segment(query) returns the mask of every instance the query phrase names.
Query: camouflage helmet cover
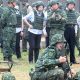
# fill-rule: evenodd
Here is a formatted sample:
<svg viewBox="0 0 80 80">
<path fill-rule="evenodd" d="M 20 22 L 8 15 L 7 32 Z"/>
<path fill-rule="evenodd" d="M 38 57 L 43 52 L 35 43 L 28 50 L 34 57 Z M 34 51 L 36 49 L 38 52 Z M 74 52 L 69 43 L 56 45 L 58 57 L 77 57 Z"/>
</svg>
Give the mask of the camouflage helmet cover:
<svg viewBox="0 0 80 80">
<path fill-rule="evenodd" d="M 67 5 L 70 4 L 75 4 L 75 0 L 67 0 Z"/>
<path fill-rule="evenodd" d="M 37 1 L 36 4 L 36 6 L 44 6 L 44 5 L 43 1 Z"/>
<path fill-rule="evenodd" d="M 50 6 L 54 5 L 55 4 L 59 4 L 59 0 L 50 0 L 48 4 Z"/>
<path fill-rule="evenodd" d="M 16 80 L 14 76 L 9 72 L 7 72 L 2 75 L 2 80 Z"/>
<path fill-rule="evenodd" d="M 51 40 L 50 44 L 53 45 L 54 45 L 59 42 L 66 42 L 63 36 L 64 35 L 59 34 L 55 34 L 51 39 Z"/>
<path fill-rule="evenodd" d="M 8 0 L 8 2 L 16 2 L 16 0 Z"/>
</svg>

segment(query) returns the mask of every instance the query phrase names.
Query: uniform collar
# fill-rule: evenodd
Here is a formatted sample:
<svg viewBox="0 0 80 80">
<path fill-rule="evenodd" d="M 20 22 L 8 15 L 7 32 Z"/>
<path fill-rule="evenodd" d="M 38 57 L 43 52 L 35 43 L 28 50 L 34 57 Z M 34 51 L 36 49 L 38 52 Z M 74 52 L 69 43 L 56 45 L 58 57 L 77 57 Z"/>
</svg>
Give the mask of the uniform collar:
<svg viewBox="0 0 80 80">
<path fill-rule="evenodd" d="M 75 11 L 74 7 L 72 10 L 69 10 L 67 7 L 66 9 L 68 11 Z"/>
</svg>

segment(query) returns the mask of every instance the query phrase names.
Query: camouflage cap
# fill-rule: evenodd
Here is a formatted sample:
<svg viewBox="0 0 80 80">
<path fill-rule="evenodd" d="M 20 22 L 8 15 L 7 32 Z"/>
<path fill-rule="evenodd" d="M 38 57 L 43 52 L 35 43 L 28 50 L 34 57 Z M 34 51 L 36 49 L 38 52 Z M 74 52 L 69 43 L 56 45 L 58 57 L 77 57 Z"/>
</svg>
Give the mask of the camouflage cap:
<svg viewBox="0 0 80 80">
<path fill-rule="evenodd" d="M 16 76 L 14 76 L 9 72 L 7 72 L 2 75 L 2 80 L 16 80 L 15 77 Z"/>
<path fill-rule="evenodd" d="M 75 0 L 67 0 L 67 5 L 70 4 L 75 4 Z"/>
<path fill-rule="evenodd" d="M 59 4 L 59 0 L 50 0 L 48 6 L 51 6 L 55 4 Z"/>
<path fill-rule="evenodd" d="M 16 2 L 16 0 L 8 0 L 8 2 Z"/>
<path fill-rule="evenodd" d="M 65 40 L 63 35 L 59 34 L 55 34 L 51 39 L 50 45 L 54 45 L 59 42 L 65 42 L 67 40 Z"/>
</svg>

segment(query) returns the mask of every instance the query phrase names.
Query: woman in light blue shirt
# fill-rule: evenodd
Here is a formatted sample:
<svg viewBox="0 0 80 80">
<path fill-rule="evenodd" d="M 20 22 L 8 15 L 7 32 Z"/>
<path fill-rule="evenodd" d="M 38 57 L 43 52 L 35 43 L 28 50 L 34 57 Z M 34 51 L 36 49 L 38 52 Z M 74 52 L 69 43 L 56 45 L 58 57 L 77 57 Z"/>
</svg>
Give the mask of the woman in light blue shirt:
<svg viewBox="0 0 80 80">
<path fill-rule="evenodd" d="M 36 8 L 36 10 L 34 10 L 23 18 L 24 22 L 29 26 L 28 33 L 29 31 L 29 47 L 30 45 L 29 50 L 29 61 L 30 63 L 33 62 L 33 53 L 34 55 L 34 60 L 36 63 L 39 53 L 41 38 L 41 36 L 43 32 L 43 28 L 46 21 L 47 17 L 43 12 L 44 8 L 44 5 L 42 1 L 37 1 Z"/>
</svg>

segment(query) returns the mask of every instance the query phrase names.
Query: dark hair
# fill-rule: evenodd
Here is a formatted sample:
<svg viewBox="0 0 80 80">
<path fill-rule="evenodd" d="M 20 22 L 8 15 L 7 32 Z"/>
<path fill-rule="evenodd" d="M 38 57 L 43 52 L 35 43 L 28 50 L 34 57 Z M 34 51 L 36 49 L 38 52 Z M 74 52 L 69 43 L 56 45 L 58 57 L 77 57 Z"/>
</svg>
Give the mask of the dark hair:
<svg viewBox="0 0 80 80">
<path fill-rule="evenodd" d="M 44 5 L 37 5 L 36 7 L 37 11 L 39 7 L 42 6 L 43 6 L 44 9 Z"/>
<path fill-rule="evenodd" d="M 67 7 L 69 4 L 73 4 L 75 7 L 75 3 L 74 3 L 70 2 L 72 3 L 67 3 Z"/>
</svg>

